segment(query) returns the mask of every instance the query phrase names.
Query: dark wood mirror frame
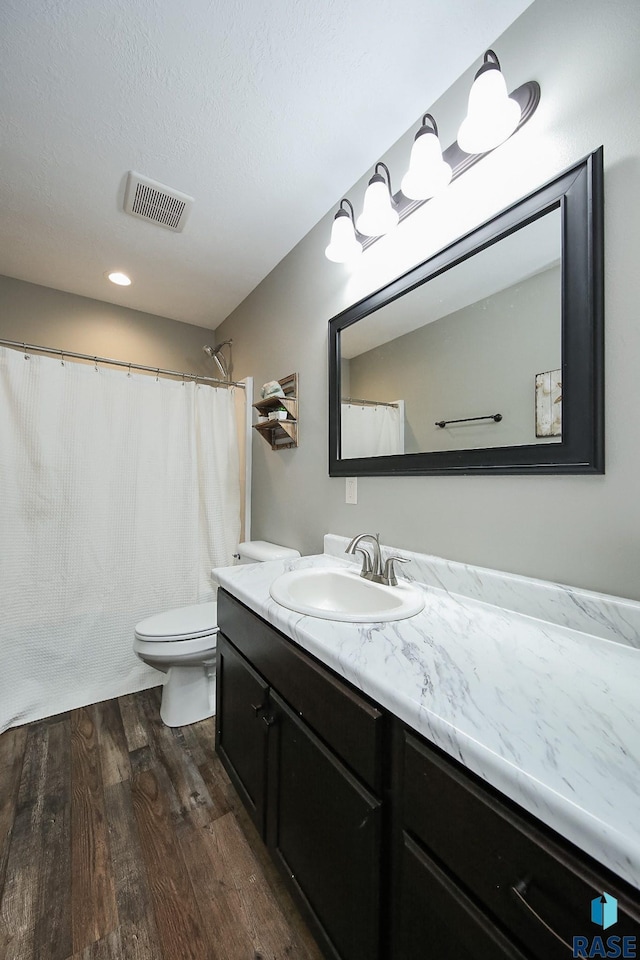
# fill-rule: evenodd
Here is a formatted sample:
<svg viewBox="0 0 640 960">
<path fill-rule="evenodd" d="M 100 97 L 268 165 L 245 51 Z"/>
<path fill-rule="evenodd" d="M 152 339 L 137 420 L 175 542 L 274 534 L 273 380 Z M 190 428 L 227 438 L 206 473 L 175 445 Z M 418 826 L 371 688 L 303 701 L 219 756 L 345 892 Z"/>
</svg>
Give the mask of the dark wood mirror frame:
<svg viewBox="0 0 640 960">
<path fill-rule="evenodd" d="M 602 146 L 579 163 L 393 281 L 329 320 L 329 476 L 369 476 L 475 474 L 595 474 L 604 473 L 603 370 L 603 150 Z M 562 374 L 563 393 L 562 440 L 556 443 L 417 453 L 344 459 L 340 458 L 341 429 L 340 332 L 346 328 L 553 209 L 559 207 L 562 214 Z"/>
</svg>

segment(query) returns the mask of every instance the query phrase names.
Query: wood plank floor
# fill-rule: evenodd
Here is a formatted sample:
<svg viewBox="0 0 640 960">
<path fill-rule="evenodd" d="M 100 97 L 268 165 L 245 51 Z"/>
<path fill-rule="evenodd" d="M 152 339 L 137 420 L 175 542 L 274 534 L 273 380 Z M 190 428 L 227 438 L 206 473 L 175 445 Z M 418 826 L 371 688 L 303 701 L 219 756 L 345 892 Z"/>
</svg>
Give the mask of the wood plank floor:
<svg viewBox="0 0 640 960">
<path fill-rule="evenodd" d="M 215 754 L 213 720 L 172 730 L 160 722 L 158 688 L 66 713 L 0 735 L 0 960 L 321 960 L 321 954 L 293 904 Z"/>
</svg>

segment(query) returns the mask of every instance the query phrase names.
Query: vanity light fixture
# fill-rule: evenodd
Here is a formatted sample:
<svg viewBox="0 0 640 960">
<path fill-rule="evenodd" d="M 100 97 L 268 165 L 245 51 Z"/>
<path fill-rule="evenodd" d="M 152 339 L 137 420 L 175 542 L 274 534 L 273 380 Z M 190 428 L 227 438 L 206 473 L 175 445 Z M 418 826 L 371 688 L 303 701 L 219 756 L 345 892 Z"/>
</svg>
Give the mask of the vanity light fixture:
<svg viewBox="0 0 640 960">
<path fill-rule="evenodd" d="M 116 271 L 105 273 L 106 278 L 110 280 L 114 284 L 122 286 L 127 286 L 131 285 L 132 281 L 127 275 L 122 272 Z"/>
<path fill-rule="evenodd" d="M 390 232 L 399 223 L 399 216 L 395 207 L 391 187 L 391 179 L 388 167 L 382 162 L 378 162 L 375 166 L 373 175 L 370 180 L 364 196 L 363 210 L 356 223 L 358 231 L 365 236 L 381 236 Z M 380 169 L 384 170 L 385 176 L 379 173 Z"/>
<path fill-rule="evenodd" d="M 527 122 L 536 110 L 540 99 L 540 87 L 536 81 L 527 81 L 509 95 L 495 51 L 487 50 L 470 92 L 468 113 L 459 130 L 458 139 L 442 152 L 436 123 L 431 114 L 424 114 L 412 148 L 409 168 L 402 181 L 401 189 L 394 195 L 391 188 L 391 178 L 388 167 L 382 162 L 378 162 L 365 194 L 362 212 L 353 225 L 353 207 L 346 198 L 342 199 L 332 227 L 331 241 L 325 251 L 327 259 L 345 264 L 371 245 L 470 168 Z M 349 207 L 351 216 L 344 207 L 346 203 Z"/>
<path fill-rule="evenodd" d="M 488 49 L 484 55 L 484 62 L 476 74 L 469 96 L 467 114 L 460 127 L 458 134 L 458 144 L 463 151 L 470 154 L 487 153 L 508 139 L 518 126 L 521 116 L 521 109 L 519 104 L 508 96 L 506 84 L 496 54 Z"/>
<path fill-rule="evenodd" d="M 401 183 L 402 194 L 411 199 L 430 199 L 446 188 L 452 177 L 452 167 L 443 160 L 436 122 L 432 115 L 427 113 L 423 117 L 421 126 L 415 136 L 410 158 L 409 168 Z"/>
<path fill-rule="evenodd" d="M 331 234 L 331 240 L 325 251 L 326 257 L 333 262 L 346 263 L 358 257 L 362 252 L 362 245 L 356 238 L 354 209 L 348 198 L 343 198 L 340 203 L 340 207 L 334 218 Z M 348 210 L 342 205 L 348 205 Z"/>
</svg>

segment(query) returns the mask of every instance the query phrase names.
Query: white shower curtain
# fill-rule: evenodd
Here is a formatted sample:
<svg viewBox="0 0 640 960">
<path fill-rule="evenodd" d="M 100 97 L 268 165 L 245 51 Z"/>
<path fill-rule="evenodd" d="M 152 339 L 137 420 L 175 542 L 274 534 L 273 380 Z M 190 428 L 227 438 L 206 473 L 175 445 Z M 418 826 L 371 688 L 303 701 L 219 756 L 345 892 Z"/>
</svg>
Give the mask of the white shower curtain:
<svg viewBox="0 0 640 960">
<path fill-rule="evenodd" d="M 374 405 L 360 405 L 356 403 L 342 402 L 341 407 L 341 458 L 371 457 L 404 453 L 404 401 L 398 401 L 396 406 L 378 404 Z"/>
<path fill-rule="evenodd" d="M 240 521 L 237 435 L 232 390 L 186 383 L 34 355 L 27 360 L 21 352 L 0 347 L 0 729 L 154 685 L 161 675 L 140 662 L 132 650 L 134 625 L 142 618 L 163 610 L 212 598 L 211 567 L 230 563 L 238 542 Z"/>
</svg>

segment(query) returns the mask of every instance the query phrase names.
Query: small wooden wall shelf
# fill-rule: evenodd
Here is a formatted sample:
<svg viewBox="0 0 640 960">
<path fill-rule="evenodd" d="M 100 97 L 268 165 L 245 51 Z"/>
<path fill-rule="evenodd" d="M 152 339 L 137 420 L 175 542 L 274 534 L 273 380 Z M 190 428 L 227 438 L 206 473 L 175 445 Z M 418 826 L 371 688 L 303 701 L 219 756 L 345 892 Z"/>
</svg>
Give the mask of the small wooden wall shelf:
<svg viewBox="0 0 640 960">
<path fill-rule="evenodd" d="M 257 410 L 259 414 L 268 416 L 268 412 L 283 406 L 288 414 L 285 420 L 268 420 L 252 425 L 257 430 L 271 446 L 273 450 L 285 449 L 298 446 L 298 374 L 293 374 L 279 380 L 285 395 L 284 397 L 273 396 L 253 403 L 253 407 Z"/>
</svg>

